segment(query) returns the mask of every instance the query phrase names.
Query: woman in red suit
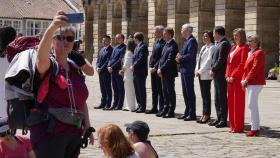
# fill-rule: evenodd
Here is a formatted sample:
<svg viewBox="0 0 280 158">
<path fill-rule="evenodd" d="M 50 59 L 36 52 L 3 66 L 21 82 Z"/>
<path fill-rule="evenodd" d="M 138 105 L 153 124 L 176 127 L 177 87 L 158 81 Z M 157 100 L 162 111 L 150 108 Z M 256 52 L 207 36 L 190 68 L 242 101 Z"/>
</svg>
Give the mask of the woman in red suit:
<svg viewBox="0 0 280 158">
<path fill-rule="evenodd" d="M 241 83 L 245 90 L 246 87 L 247 97 L 247 101 L 248 107 L 250 111 L 251 123 L 251 130 L 245 134 L 247 135 L 245 136 L 258 136 L 260 131 L 259 117 L 258 104 L 258 96 L 260 92 L 262 89 L 263 85 L 265 85 L 265 55 L 263 51 L 259 48 L 260 46 L 260 42 L 258 36 L 254 35 L 249 37 L 248 36 L 248 41 L 250 49 L 251 49 L 248 55 L 248 59 L 246 61 L 244 69 L 244 72 Z"/>
<path fill-rule="evenodd" d="M 246 35 L 245 30 L 241 28 L 238 28 L 233 31 L 233 35 L 235 44 L 232 48 L 228 56 L 227 62 L 226 75 L 225 73 L 226 80 L 228 84 L 228 108 L 229 116 L 230 128 L 229 132 L 236 133 L 238 133 L 243 132 L 244 128 L 244 122 L 245 100 L 245 92 L 240 83 L 241 81 L 244 70 L 244 66 L 247 58 L 248 52 L 248 47 L 246 44 Z"/>
</svg>

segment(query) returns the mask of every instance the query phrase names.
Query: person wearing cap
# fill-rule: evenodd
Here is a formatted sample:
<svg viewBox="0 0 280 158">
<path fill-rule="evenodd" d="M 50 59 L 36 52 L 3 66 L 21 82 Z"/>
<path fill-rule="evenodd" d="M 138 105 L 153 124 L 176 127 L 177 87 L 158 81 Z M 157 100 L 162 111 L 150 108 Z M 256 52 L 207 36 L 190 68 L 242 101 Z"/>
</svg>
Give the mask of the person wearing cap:
<svg viewBox="0 0 280 158">
<path fill-rule="evenodd" d="M 139 156 L 141 158 L 157 158 L 159 157 L 156 151 L 151 144 L 151 143 L 148 139 L 148 135 L 150 131 L 149 127 L 147 123 L 142 121 L 133 121 L 135 122 L 125 124 L 126 130 L 128 133 L 128 137 L 131 142 L 132 144 L 133 142 L 133 146 L 136 152 Z"/>
<path fill-rule="evenodd" d="M 31 145 L 29 138 L 22 136 L 16 136 L 12 135 L 8 124 L 8 120 L 6 116 L 5 118 L 0 118 L 0 158 L 12 157 L 19 158 L 34 158 L 36 157 Z"/>
</svg>

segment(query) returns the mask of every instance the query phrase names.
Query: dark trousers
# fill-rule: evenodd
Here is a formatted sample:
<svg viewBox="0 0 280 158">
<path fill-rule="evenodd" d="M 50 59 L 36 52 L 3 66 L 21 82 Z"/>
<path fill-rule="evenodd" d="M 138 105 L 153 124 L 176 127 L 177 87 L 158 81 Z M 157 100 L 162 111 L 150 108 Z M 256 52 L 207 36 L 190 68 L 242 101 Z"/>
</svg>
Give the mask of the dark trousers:
<svg viewBox="0 0 280 158">
<path fill-rule="evenodd" d="M 164 99 L 164 107 L 163 111 L 166 112 L 167 110 L 169 114 L 173 114 L 175 110 L 176 106 L 176 100 L 175 83 L 175 77 L 172 77 L 167 75 L 162 77 L 162 88 Z"/>
<path fill-rule="evenodd" d="M 210 116 L 211 114 L 211 81 L 213 80 L 203 80 L 199 79 L 200 88 L 202 100 L 203 108 L 202 114 L 205 115 Z"/>
<path fill-rule="evenodd" d="M 219 121 L 223 121 L 225 122 L 227 121 L 228 113 L 227 94 L 227 85 L 226 80 L 224 76 L 225 75 L 215 75 L 214 78 L 215 96 L 215 106 L 216 108 L 217 118 Z"/>
<path fill-rule="evenodd" d="M 33 147 L 35 154 L 37 158 L 78 158 L 78 157 L 80 153 L 80 147 L 81 139 L 80 135 L 76 134 L 63 134 L 61 135 L 49 137 L 48 139 L 45 139 L 33 145 Z"/>
<path fill-rule="evenodd" d="M 108 107 L 108 109 L 111 105 L 112 97 L 111 78 L 110 73 L 108 72 L 101 72 L 99 75 L 99 81 L 101 93 L 102 97 L 101 95 L 101 105 L 104 106 Z"/>
<path fill-rule="evenodd" d="M 112 84 L 114 95 L 113 107 L 117 107 L 121 108 L 123 107 L 124 99 L 124 95 L 125 93 L 124 88 L 124 84 L 122 76 L 119 75 L 118 71 L 116 71 L 114 70 L 111 76 L 112 78 L 111 77 L 112 81 Z"/>
<path fill-rule="evenodd" d="M 133 79 L 134 84 L 136 99 L 138 106 L 140 109 L 141 110 L 145 111 L 146 109 L 146 77 L 144 76 L 138 77 L 140 76 L 134 76 L 134 81 Z"/>
<path fill-rule="evenodd" d="M 157 110 L 162 111 L 164 106 L 164 100 L 162 90 L 161 78 L 158 76 L 156 72 L 151 74 L 151 80 L 152 96 L 152 110 Z M 160 105 L 159 106 L 159 107 L 156 106 Z"/>
<path fill-rule="evenodd" d="M 192 74 L 181 73 L 181 78 L 183 94 L 186 108 L 184 114 L 187 115 L 194 117 L 196 116 L 196 98 L 194 90 L 194 75 Z"/>
</svg>

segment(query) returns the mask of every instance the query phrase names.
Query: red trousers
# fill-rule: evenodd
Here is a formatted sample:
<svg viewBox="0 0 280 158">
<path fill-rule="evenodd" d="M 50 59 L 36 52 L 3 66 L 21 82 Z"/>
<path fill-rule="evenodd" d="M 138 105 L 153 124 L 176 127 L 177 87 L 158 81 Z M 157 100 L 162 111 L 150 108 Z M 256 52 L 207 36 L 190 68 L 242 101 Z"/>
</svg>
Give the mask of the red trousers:
<svg viewBox="0 0 280 158">
<path fill-rule="evenodd" d="M 228 83 L 228 107 L 229 117 L 230 127 L 231 131 L 236 132 L 243 132 L 244 128 L 244 124 L 245 100 L 245 92 L 242 88 L 241 84 L 241 80 L 237 79 L 232 82 L 234 83 Z"/>
</svg>

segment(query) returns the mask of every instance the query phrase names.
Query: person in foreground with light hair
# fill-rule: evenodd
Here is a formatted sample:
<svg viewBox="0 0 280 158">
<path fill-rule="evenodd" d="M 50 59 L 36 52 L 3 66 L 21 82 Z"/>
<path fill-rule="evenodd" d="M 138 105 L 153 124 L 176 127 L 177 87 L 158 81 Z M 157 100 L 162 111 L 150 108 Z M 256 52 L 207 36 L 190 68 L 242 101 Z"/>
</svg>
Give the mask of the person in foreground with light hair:
<svg viewBox="0 0 280 158">
<path fill-rule="evenodd" d="M 68 20 L 63 11 L 59 11 L 55 16 L 53 20 L 46 30 L 38 47 L 38 55 L 36 61 L 36 68 L 38 75 L 36 79 L 39 83 L 38 88 L 41 85 L 47 85 L 46 89 L 47 93 L 42 93 L 38 92 L 40 107 L 45 107 L 48 111 L 49 114 L 52 109 L 52 116 L 56 118 L 53 120 L 55 125 L 51 127 L 50 122 L 52 121 L 45 121 L 43 120 L 39 123 L 31 127 L 30 134 L 31 140 L 36 156 L 40 158 L 58 158 L 67 157 L 76 158 L 80 155 L 81 139 L 82 132 L 88 129 L 90 125 L 88 110 L 86 103 L 89 93 L 83 76 L 79 73 L 77 67 L 70 61 L 66 59 L 71 52 L 74 44 L 75 32 L 74 28 L 69 25 Z M 51 76 L 53 73 L 55 78 L 54 80 L 49 79 L 49 81 L 44 79 Z M 94 139 L 92 134 L 90 137 L 90 143 L 93 144 Z M 64 117 L 60 117 L 59 112 L 60 110 Z M 49 56 L 51 52 L 54 56 Z"/>
<path fill-rule="evenodd" d="M 250 113 L 251 123 L 251 130 L 245 134 L 247 135 L 245 136 L 258 136 L 260 133 L 260 123 L 259 119 L 258 102 L 258 96 L 266 82 L 265 81 L 265 55 L 264 51 L 260 48 L 260 41 L 257 35 L 253 35 L 248 37 L 248 42 L 250 49 L 244 68 L 244 72 L 241 83 L 243 88 L 246 88 L 247 96 L 247 102 Z"/>
</svg>

